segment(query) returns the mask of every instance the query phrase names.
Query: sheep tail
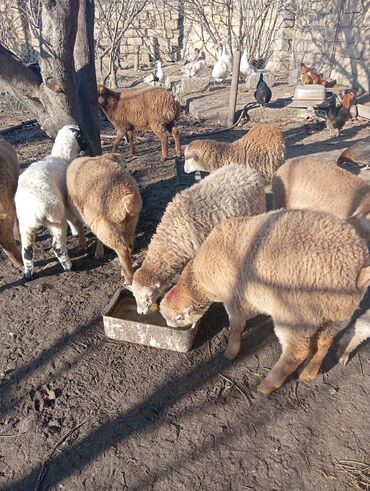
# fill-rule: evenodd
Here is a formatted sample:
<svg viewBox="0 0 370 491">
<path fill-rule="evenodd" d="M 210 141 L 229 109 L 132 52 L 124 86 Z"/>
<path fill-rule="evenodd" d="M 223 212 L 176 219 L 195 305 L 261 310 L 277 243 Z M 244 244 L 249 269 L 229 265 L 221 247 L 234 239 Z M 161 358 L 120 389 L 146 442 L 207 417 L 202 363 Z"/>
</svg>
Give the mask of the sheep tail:
<svg viewBox="0 0 370 491">
<path fill-rule="evenodd" d="M 359 275 L 357 279 L 357 286 L 360 290 L 364 290 L 365 289 L 369 286 L 370 282 L 370 266 L 367 267 L 363 268 L 362 268 Z"/>
</svg>

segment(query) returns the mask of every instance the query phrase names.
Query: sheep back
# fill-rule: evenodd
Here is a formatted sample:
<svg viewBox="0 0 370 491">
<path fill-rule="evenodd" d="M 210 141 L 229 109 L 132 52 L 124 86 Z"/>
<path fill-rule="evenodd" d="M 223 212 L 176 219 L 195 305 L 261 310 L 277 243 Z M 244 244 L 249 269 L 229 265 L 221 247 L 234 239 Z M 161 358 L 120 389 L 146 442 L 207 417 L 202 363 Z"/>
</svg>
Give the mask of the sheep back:
<svg viewBox="0 0 370 491">
<path fill-rule="evenodd" d="M 369 257 L 366 242 L 357 235 L 353 227 L 346 222 L 328 213 L 308 210 L 279 210 L 255 217 L 225 220 L 213 230 L 194 260 L 193 269 L 198 284 L 204 285 L 211 292 L 211 296 L 218 301 L 230 303 L 230 293 L 233 292 L 233 303 L 239 305 L 252 305 L 257 311 L 271 315 L 275 323 L 293 327 L 297 329 L 316 328 L 329 320 L 336 321 L 347 320 L 359 303 L 364 292 L 359 288 L 358 281 L 361 270 L 369 265 Z M 216 267 L 213 264 L 222 264 L 222 276 Z"/>
<path fill-rule="evenodd" d="M 239 165 L 230 165 L 211 174 L 198 183 L 177 194 L 167 207 L 154 235 L 149 245 L 145 259 L 141 268 L 135 272 L 134 282 L 148 287 L 160 280 L 163 289 L 171 282 L 173 278 L 194 255 L 214 226 L 225 218 L 263 213 L 266 209 L 264 189 L 264 179 L 259 173 Z"/>
<path fill-rule="evenodd" d="M 370 186 L 360 178 L 333 164 L 321 161 L 318 157 L 307 156 L 288 160 L 277 172 L 272 181 L 272 187 L 274 198 L 274 209 L 282 208 L 315 209 L 329 212 L 341 218 L 347 219 L 354 213 L 365 200 L 370 202 Z"/>
<path fill-rule="evenodd" d="M 137 183 L 124 168 L 123 160 L 119 155 L 111 154 L 106 154 L 94 157 L 81 157 L 74 160 L 67 169 L 67 192 L 69 205 L 73 213 L 81 219 L 95 232 L 97 222 L 101 220 L 114 224 L 121 225 L 128 216 L 137 216 L 142 208 L 142 202 Z"/>
</svg>

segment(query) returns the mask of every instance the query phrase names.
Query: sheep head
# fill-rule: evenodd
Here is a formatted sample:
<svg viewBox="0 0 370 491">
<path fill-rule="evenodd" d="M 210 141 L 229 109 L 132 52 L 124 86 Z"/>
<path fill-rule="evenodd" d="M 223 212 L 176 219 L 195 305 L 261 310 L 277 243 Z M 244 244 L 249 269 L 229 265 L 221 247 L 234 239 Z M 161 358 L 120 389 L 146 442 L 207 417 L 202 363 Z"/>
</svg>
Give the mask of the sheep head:
<svg viewBox="0 0 370 491">
<path fill-rule="evenodd" d="M 86 142 L 79 127 L 75 125 L 66 125 L 59 130 L 54 143 L 51 153 L 52 156 L 57 157 L 64 158 L 68 160 L 71 160 L 77 157 L 81 150 L 86 150 Z"/>
<path fill-rule="evenodd" d="M 197 142 L 195 141 L 185 147 L 184 152 L 184 156 L 185 160 L 184 165 L 184 169 L 185 173 L 190 173 L 199 170 L 204 170 L 204 169 L 201 162 L 199 153 L 197 152 L 196 147 Z"/>
<path fill-rule="evenodd" d="M 202 301 L 200 303 L 193 288 L 194 284 L 188 283 L 193 281 L 191 274 L 192 262 L 190 261 L 181 274 L 178 283 L 167 292 L 160 304 L 160 313 L 165 319 L 168 326 L 176 328 L 186 327 L 197 322 L 208 308 L 209 304 L 210 303 Z"/>
<path fill-rule="evenodd" d="M 131 288 L 137 304 L 137 312 L 140 314 L 148 314 L 150 310 L 151 305 L 156 301 L 159 296 L 161 292 L 161 285 L 159 281 L 152 278 L 152 275 L 146 275 L 145 269 L 142 267 L 135 272 Z"/>
</svg>

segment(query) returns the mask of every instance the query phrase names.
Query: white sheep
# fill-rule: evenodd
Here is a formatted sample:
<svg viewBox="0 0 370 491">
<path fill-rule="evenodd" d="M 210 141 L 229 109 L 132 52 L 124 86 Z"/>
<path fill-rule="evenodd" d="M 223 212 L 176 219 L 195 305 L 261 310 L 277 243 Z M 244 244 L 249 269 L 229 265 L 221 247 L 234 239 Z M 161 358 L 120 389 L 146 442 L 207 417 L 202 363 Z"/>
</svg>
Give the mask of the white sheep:
<svg viewBox="0 0 370 491">
<path fill-rule="evenodd" d="M 213 227 L 225 218 L 259 214 L 265 211 L 264 179 L 258 172 L 238 165 L 231 165 L 218 170 L 198 183 L 176 195 L 168 205 L 163 216 L 151 241 L 143 264 L 134 274 L 132 288 L 137 304 L 138 313 L 147 313 L 152 305 L 163 291 L 174 281 L 175 277 L 194 255 Z"/>
<path fill-rule="evenodd" d="M 249 317 L 256 311 L 272 316 L 275 332 L 282 346 L 281 357 L 257 389 L 267 394 L 280 387 L 288 376 L 307 360 L 300 374 L 300 380 L 310 380 L 316 378 L 323 359 L 331 345 L 335 334 L 345 326 L 360 302 L 370 282 L 370 260 L 366 243 L 348 223 L 328 213 L 309 210 L 279 210 L 258 216 L 225 220 L 214 228 L 202 245 L 194 259 L 188 262 L 181 274 L 178 282 L 164 297 L 160 305 L 160 311 L 170 327 L 184 327 L 198 320 L 212 302 L 222 302 L 229 316 L 231 333 L 225 356 L 231 360 L 239 353 L 241 334 Z"/>
<path fill-rule="evenodd" d="M 87 147 L 78 126 L 68 125 L 59 130 L 52 149 L 51 154 L 38 161 L 31 164 L 19 177 L 18 187 L 15 197 L 15 201 L 21 237 L 24 274 L 27 279 L 32 279 L 34 270 L 34 246 L 36 231 L 42 226 L 46 227 L 52 235 L 54 252 L 65 271 L 71 271 L 72 264 L 68 255 L 66 242 L 67 220 L 73 234 L 80 236 L 80 247 L 83 251 L 86 247 L 82 224 L 75 219 L 68 209 L 66 195 L 66 171 L 69 164 L 80 152 Z"/>
</svg>

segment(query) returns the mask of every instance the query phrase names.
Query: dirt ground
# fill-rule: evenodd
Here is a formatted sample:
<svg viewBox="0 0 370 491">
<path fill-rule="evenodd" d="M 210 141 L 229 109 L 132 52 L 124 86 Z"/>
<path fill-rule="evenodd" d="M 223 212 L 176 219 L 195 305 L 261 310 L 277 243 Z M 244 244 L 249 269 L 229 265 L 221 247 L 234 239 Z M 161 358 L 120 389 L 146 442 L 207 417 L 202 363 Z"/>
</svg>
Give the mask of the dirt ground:
<svg viewBox="0 0 370 491">
<path fill-rule="evenodd" d="M 276 491 L 369 489 L 369 443 L 370 439 L 369 404 L 370 344 L 361 347 L 345 369 L 336 363 L 335 346 L 325 361 L 323 372 L 314 383 L 297 382 L 295 375 L 277 392 L 268 397 L 256 393 L 256 385 L 278 358 L 280 347 L 268 319 L 260 326 L 253 320 L 243 336 L 241 353 L 232 364 L 222 357 L 227 341 L 226 318 L 221 306 L 215 306 L 205 316 L 191 352 L 183 354 L 111 341 L 104 336 L 101 311 L 120 284 L 119 266 L 114 254 L 108 250 L 104 260 L 94 259 L 94 237 L 89 234 L 89 249 L 86 255 L 79 254 L 76 238 L 69 237 L 68 245 L 76 270 L 64 274 L 52 253 L 50 237 L 42 230 L 39 235 L 35 279 L 27 283 L 2 254 L 0 258 L 0 488 L 5 491 L 42 489 L 59 490 L 137 490 L 185 491 L 243 490 Z M 137 231 L 136 254 L 139 261 L 168 201 L 180 188 L 176 184 L 174 158 L 161 164 L 159 140 L 149 133 L 137 142 L 137 156 L 129 157 L 127 147 L 122 148 L 128 168 L 139 183 L 143 198 L 143 208 Z M 357 120 L 347 125 L 340 138 L 329 141 L 329 133 L 320 126 L 313 135 L 303 122 L 280 123 L 287 139 L 288 156 L 329 151 L 336 155 L 351 142 L 370 134 L 370 126 L 366 120 Z M 23 167 L 50 150 L 52 144 L 36 126 L 6 135 L 6 139 L 15 146 Z M 184 118 L 179 126 L 183 142 L 191 140 L 186 135 L 207 130 L 206 126 Z M 1 115 L 1 126 L 6 127 L 31 117 L 25 113 Z M 240 136 L 248 126 L 216 137 L 231 140 Z M 175 155 L 172 143 L 169 155 Z"/>
</svg>

